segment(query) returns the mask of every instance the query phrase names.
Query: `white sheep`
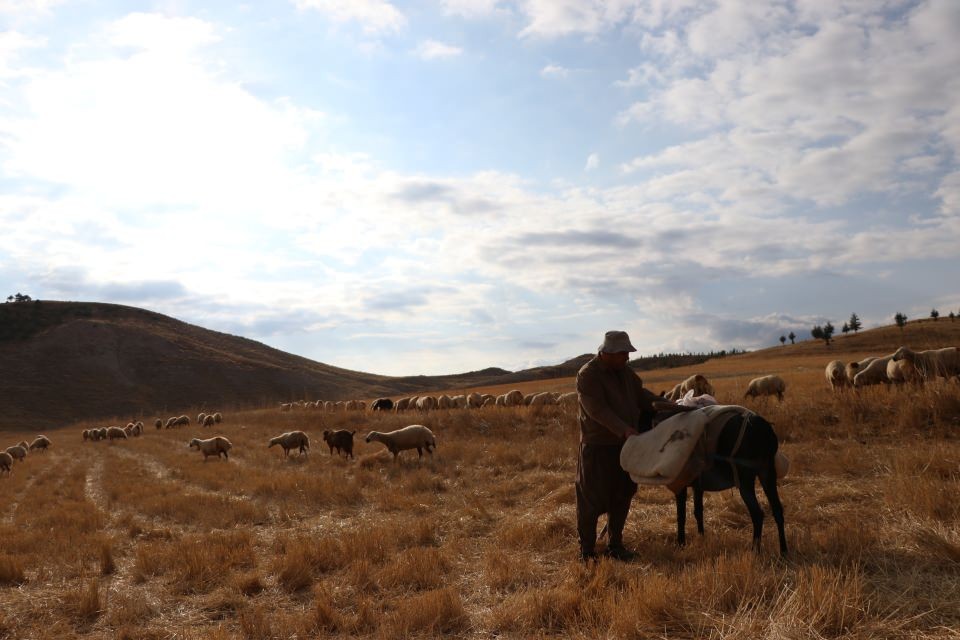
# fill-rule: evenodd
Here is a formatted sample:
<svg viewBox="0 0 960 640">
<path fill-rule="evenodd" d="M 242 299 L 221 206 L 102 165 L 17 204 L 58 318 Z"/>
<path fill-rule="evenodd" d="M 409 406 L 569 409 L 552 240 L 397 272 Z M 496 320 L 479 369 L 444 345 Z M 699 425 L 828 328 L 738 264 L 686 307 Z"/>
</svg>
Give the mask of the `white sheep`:
<svg viewBox="0 0 960 640">
<path fill-rule="evenodd" d="M 468 408 L 479 408 L 483 405 L 484 399 L 482 395 L 477 392 L 473 392 L 467 396 L 467 404 Z"/>
<path fill-rule="evenodd" d="M 520 406 L 523 404 L 523 400 L 524 396 L 519 390 L 510 390 L 505 396 L 505 406 Z"/>
<path fill-rule="evenodd" d="M 288 456 L 290 450 L 298 448 L 300 455 L 307 454 L 310 447 L 309 438 L 303 431 L 294 431 L 284 433 L 269 440 L 268 448 L 272 448 L 272 446 L 279 445 L 283 450 L 285 457 Z"/>
<path fill-rule="evenodd" d="M 430 429 L 422 425 L 410 425 L 401 429 L 386 433 L 371 431 L 364 440 L 368 443 L 374 441 L 383 443 L 394 456 L 396 462 L 400 451 L 417 448 L 418 458 L 422 458 L 422 450 L 426 449 L 432 456 L 432 449 L 436 447 L 436 438 Z"/>
<path fill-rule="evenodd" d="M 462 395 L 451 396 L 451 408 L 462 409 L 467 407 L 467 399 L 466 395 Z"/>
<path fill-rule="evenodd" d="M 10 454 L 12 458 L 19 461 L 23 461 L 27 454 L 27 449 L 19 445 L 15 445 L 5 449 L 6 453 Z"/>
<path fill-rule="evenodd" d="M 45 435 L 40 435 L 35 438 L 33 442 L 32 441 L 27 449 L 32 450 L 46 451 L 51 444 L 51 442 Z"/>
<path fill-rule="evenodd" d="M 204 421 L 207 415 L 206 413 L 201 412 L 197 417 L 197 424 L 204 424 Z"/>
<path fill-rule="evenodd" d="M 436 407 L 436 399 L 431 396 L 422 396 L 417 399 L 416 406 L 417 410 L 422 412 L 426 412 L 432 410 Z"/>
<path fill-rule="evenodd" d="M 177 423 L 178 417 L 174 416 L 167 419 L 164 426 L 167 429 L 173 428 Z"/>
<path fill-rule="evenodd" d="M 689 377 L 680 383 L 680 397 L 685 396 L 691 390 L 695 391 L 693 395 L 695 397 L 707 394 L 713 396 L 714 394 L 714 389 L 707 379 L 702 374 L 696 374 Z"/>
<path fill-rule="evenodd" d="M 89 429 L 85 429 L 83 430 L 82 431 L 82 440 L 85 441 L 92 439 L 91 434 Z"/>
<path fill-rule="evenodd" d="M 535 393 L 529 393 L 531 394 L 526 394 L 523 396 L 523 400 L 522 404 L 525 406 L 530 406 L 531 403 L 535 395 L 538 395 Z"/>
<path fill-rule="evenodd" d="M 786 385 L 782 378 L 776 375 L 769 375 L 754 379 L 749 382 L 744 398 L 761 396 L 776 395 L 781 402 L 782 400 Z"/>
<path fill-rule="evenodd" d="M 203 427 L 211 427 L 216 423 L 214 415 L 207 415 L 201 423 Z"/>
<path fill-rule="evenodd" d="M 578 395 L 576 391 L 561 394 L 558 399 L 558 404 L 565 407 L 574 407 L 578 406 Z"/>
<path fill-rule="evenodd" d="M 847 370 L 843 362 L 839 360 L 834 360 L 827 364 L 825 371 L 825 377 L 832 390 L 836 391 L 850 386 L 850 380 L 847 375 Z"/>
<path fill-rule="evenodd" d="M 0 453 L 0 471 L 6 471 L 7 474 L 10 475 L 13 463 L 13 459 L 11 455 L 5 451 Z"/>
<path fill-rule="evenodd" d="M 497 399 L 499 396 L 497 398 L 491 397 L 484 398 L 481 406 L 484 407 L 493 406 L 497 406 Z"/>
<path fill-rule="evenodd" d="M 447 410 L 453 408 L 452 400 L 448 395 L 443 394 L 436 398 L 436 409 Z"/>
<path fill-rule="evenodd" d="M 866 386 L 881 384 L 887 384 L 890 382 L 887 376 L 887 363 L 893 358 L 893 354 L 871 359 L 869 363 L 862 367 L 853 379 L 853 383 L 854 387 L 858 388 Z"/>
<path fill-rule="evenodd" d="M 189 426 L 191 421 L 189 417 L 185 415 L 181 415 L 176 419 L 175 426 Z"/>
<path fill-rule="evenodd" d="M 890 360 L 887 364 L 886 374 L 889 381 L 894 384 L 901 385 L 908 383 L 913 384 L 922 384 L 924 379 L 920 371 L 916 365 L 912 360 L 904 359 L 900 360 Z"/>
<path fill-rule="evenodd" d="M 494 405 L 499 407 L 503 407 L 507 406 L 506 403 L 506 394 L 502 394 L 495 397 Z M 486 406 L 486 401 L 485 404 Z"/>
<path fill-rule="evenodd" d="M 138 438 L 142 434 L 143 430 L 143 426 L 141 422 L 136 422 L 131 431 L 131 435 Z"/>
<path fill-rule="evenodd" d="M 110 426 L 106 431 L 106 439 L 112 441 L 118 439 L 128 439 L 128 435 L 125 429 L 115 426 Z"/>
<path fill-rule="evenodd" d="M 291 403 L 280 403 L 280 411 L 283 412 L 287 412 L 291 411 L 292 407 Z"/>
<path fill-rule="evenodd" d="M 155 428 L 159 430 L 160 429 L 161 429 L 163 425 L 163 421 L 159 418 L 158 417 L 155 421 Z"/>
<path fill-rule="evenodd" d="M 542 392 L 533 395 L 529 406 L 540 406 L 555 405 L 559 403 L 551 392 Z"/>
<path fill-rule="evenodd" d="M 932 380 L 937 376 L 949 379 L 953 377 L 960 377 L 960 349 L 952 347 L 915 352 L 906 347 L 900 347 L 893 355 L 894 360 L 912 360 L 925 380 Z"/>
<path fill-rule="evenodd" d="M 671 401 L 675 402 L 680 399 L 683 395 L 680 390 L 682 383 L 677 383 L 669 391 L 664 394 L 664 398 Z"/>
<path fill-rule="evenodd" d="M 396 401 L 393 408 L 396 413 L 399 413 L 407 410 L 410 402 L 410 397 L 404 397 Z"/>
<path fill-rule="evenodd" d="M 220 436 L 216 436 L 212 438 L 203 440 L 196 438 L 192 439 L 189 443 L 188 448 L 196 447 L 204 456 L 204 462 L 206 462 L 208 457 L 216 455 L 219 458 L 222 453 L 225 459 L 229 459 L 227 452 L 232 448 L 232 443 L 224 437 Z"/>
</svg>

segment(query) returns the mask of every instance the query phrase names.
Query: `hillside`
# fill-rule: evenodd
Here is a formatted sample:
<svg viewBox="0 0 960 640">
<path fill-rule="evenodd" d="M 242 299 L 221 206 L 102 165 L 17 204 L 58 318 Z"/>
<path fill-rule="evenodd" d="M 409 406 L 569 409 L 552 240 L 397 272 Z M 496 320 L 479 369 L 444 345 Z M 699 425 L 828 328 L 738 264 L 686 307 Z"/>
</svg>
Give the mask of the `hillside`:
<svg viewBox="0 0 960 640">
<path fill-rule="evenodd" d="M 296 356 L 241 337 L 204 329 L 157 313 L 122 305 L 76 302 L 38 301 L 0 305 L 0 375 L 5 383 L 0 388 L 0 427 L 45 428 L 81 419 L 114 416 L 151 416 L 183 411 L 193 407 L 221 408 L 261 407 L 289 399 L 335 399 L 411 393 L 428 389 L 486 384 L 509 372 L 495 368 L 450 376 L 389 377 L 343 369 Z"/>
</svg>

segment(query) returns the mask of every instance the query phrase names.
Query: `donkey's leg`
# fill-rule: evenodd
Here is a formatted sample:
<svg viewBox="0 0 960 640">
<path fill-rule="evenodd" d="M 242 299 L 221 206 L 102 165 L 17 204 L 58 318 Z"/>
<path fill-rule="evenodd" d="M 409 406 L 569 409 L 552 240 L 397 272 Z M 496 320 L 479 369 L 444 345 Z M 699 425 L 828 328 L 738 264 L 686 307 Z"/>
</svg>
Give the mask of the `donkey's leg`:
<svg viewBox="0 0 960 640">
<path fill-rule="evenodd" d="M 769 503 L 772 515 L 776 523 L 778 529 L 779 541 L 781 555 L 787 555 L 787 547 L 785 538 L 784 523 L 784 516 L 783 507 L 778 494 L 775 469 L 772 461 L 767 470 L 760 474 L 760 479 L 761 485 Z"/>
<path fill-rule="evenodd" d="M 755 551 L 759 552 L 762 532 L 763 516 L 763 512 L 758 503 L 755 491 L 756 472 L 745 467 L 739 466 L 737 468 L 739 476 L 739 491 L 742 499 L 750 514 L 753 525 L 753 544 Z"/>
<path fill-rule="evenodd" d="M 686 512 L 687 488 L 685 487 L 675 494 L 676 501 L 677 523 L 677 545 L 681 547 L 685 546 L 685 532 Z"/>
<path fill-rule="evenodd" d="M 697 530 L 700 535 L 704 535 L 703 503 L 704 491 L 700 479 L 697 479 L 693 485 L 694 493 L 694 513 L 697 524 Z"/>
</svg>

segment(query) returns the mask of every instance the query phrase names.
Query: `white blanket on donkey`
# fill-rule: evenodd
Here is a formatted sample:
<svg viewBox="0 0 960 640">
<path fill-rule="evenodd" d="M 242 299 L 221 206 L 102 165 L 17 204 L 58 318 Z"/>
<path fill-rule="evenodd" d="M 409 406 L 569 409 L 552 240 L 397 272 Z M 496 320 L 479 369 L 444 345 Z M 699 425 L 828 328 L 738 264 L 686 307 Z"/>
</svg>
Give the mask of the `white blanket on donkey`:
<svg viewBox="0 0 960 640">
<path fill-rule="evenodd" d="M 678 476 L 692 453 L 697 442 L 703 433 L 708 423 L 722 416 L 749 411 L 743 407 L 734 405 L 711 405 L 689 412 L 677 414 L 668 418 L 649 431 L 627 439 L 620 453 L 620 464 L 630 475 L 635 483 L 651 485 L 667 485 Z"/>
</svg>

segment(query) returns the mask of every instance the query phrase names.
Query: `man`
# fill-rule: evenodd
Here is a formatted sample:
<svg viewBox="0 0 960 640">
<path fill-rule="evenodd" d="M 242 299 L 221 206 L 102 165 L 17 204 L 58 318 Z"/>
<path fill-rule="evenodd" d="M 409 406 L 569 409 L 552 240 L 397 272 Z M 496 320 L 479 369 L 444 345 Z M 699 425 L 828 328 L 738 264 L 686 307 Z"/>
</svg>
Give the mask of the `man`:
<svg viewBox="0 0 960 640">
<path fill-rule="evenodd" d="M 625 331 L 608 331 L 598 350 L 598 355 L 585 364 L 577 373 L 577 387 L 579 402 L 579 421 L 581 433 L 576 484 L 577 520 L 581 559 L 585 561 L 596 557 L 595 547 L 598 518 L 607 512 L 609 541 L 604 555 L 628 562 L 635 554 L 624 547 L 622 536 L 631 501 L 638 487 L 619 463 L 620 451 L 626 439 L 650 428 L 655 410 L 676 406 L 671 403 L 660 402 L 661 398 L 643 387 L 641 379 L 627 365 L 630 352 L 636 351 Z"/>
</svg>

